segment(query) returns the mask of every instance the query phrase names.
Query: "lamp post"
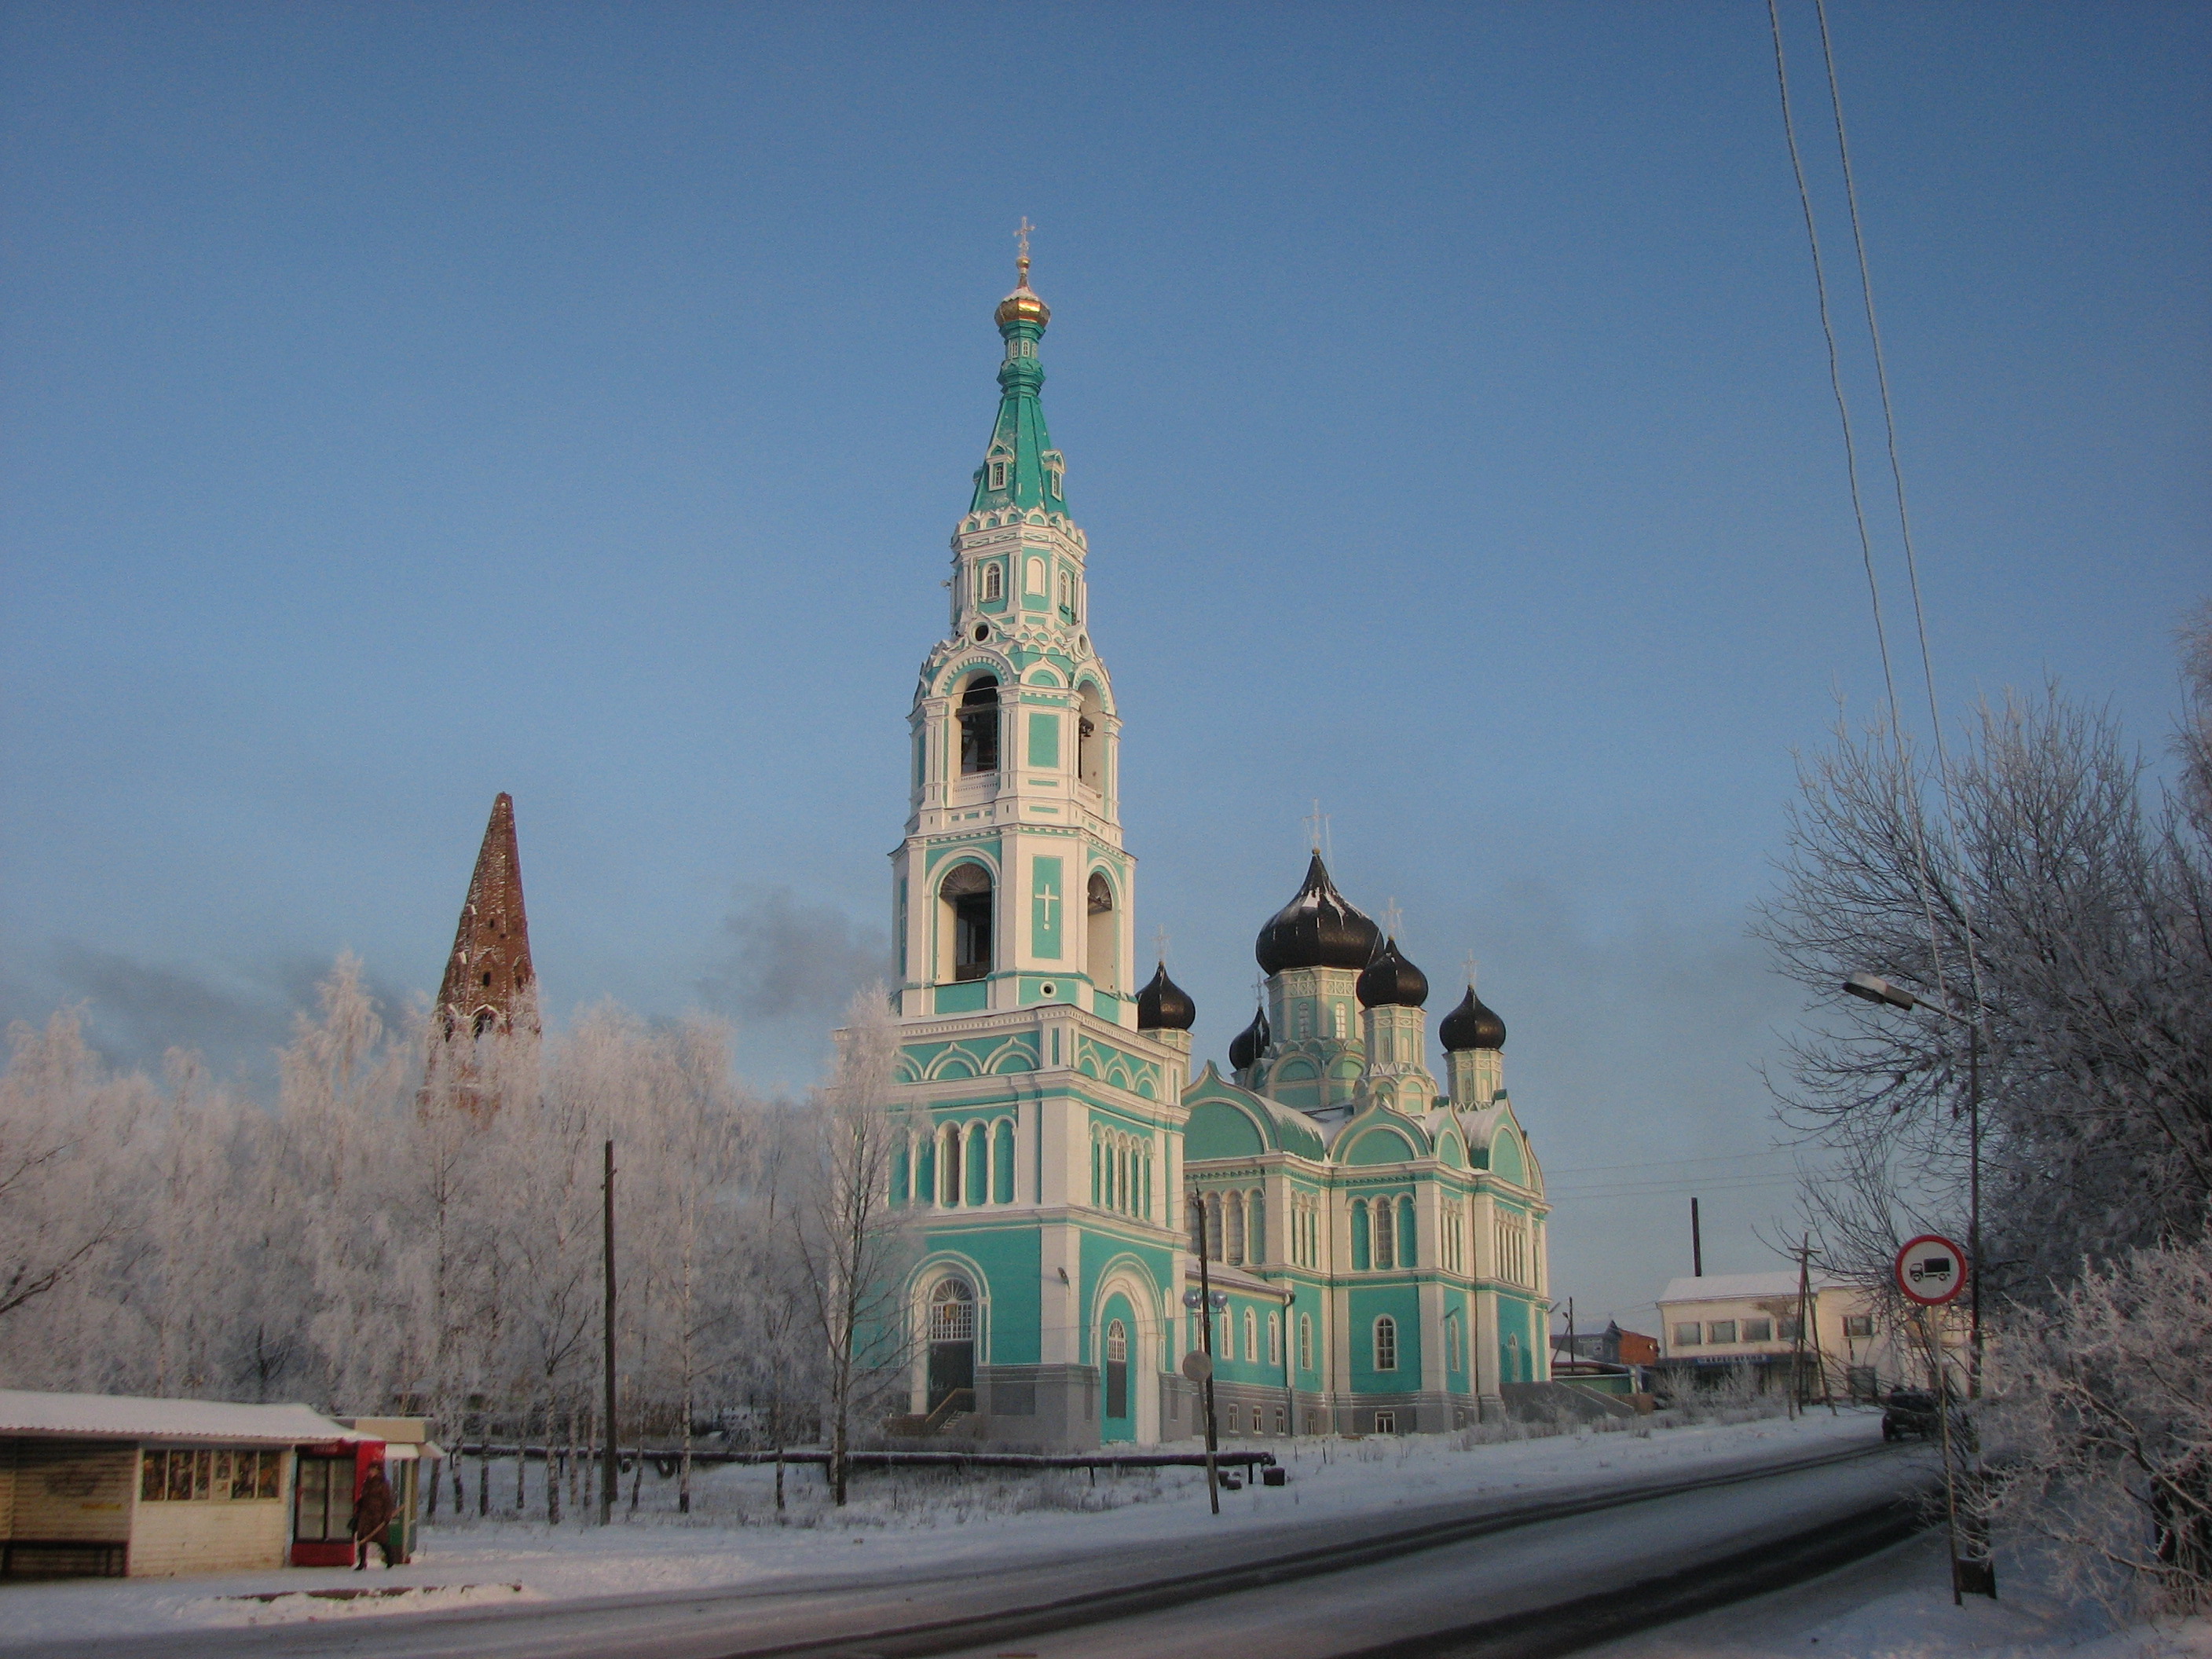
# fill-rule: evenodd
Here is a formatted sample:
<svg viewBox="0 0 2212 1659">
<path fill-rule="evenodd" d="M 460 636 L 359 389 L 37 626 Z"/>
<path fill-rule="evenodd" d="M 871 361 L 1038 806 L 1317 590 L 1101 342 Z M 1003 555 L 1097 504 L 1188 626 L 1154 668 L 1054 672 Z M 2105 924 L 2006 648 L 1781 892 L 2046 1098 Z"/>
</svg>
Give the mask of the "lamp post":
<svg viewBox="0 0 2212 1659">
<path fill-rule="evenodd" d="M 1865 972 L 1852 972 L 1841 984 L 1846 994 L 1906 1010 L 1923 1009 L 1967 1027 L 1969 1041 L 1969 1251 L 1970 1397 L 1978 1398 L 1984 1354 L 1979 1291 L 1983 1261 L 1980 1229 L 1979 1022 L 1960 1014 L 1944 1003 L 1920 998 L 1881 976 Z"/>
</svg>

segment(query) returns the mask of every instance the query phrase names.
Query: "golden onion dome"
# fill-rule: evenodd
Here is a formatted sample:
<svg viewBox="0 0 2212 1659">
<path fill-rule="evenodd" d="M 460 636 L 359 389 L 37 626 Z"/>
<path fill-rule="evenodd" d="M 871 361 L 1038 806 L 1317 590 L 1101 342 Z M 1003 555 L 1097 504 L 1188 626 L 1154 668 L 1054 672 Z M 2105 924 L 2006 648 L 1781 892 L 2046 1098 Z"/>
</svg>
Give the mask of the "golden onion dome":
<svg viewBox="0 0 2212 1659">
<path fill-rule="evenodd" d="M 995 321 L 1002 328 L 1012 323 L 1024 321 L 1034 323 L 1041 329 L 1048 325 L 1050 319 L 1049 307 L 1030 287 L 1028 278 L 1030 258 L 1024 254 L 1018 260 L 1018 279 L 1017 289 L 1002 300 L 995 313 Z"/>
</svg>

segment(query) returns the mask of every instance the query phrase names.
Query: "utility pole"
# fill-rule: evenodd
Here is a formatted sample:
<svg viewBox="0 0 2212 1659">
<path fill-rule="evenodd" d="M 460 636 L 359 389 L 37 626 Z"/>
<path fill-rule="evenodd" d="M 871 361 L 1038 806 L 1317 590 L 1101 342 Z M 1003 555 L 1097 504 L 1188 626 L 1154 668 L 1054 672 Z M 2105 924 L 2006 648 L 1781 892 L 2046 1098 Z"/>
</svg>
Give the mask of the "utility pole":
<svg viewBox="0 0 2212 1659">
<path fill-rule="evenodd" d="M 1806 1402 L 1803 1364 L 1810 1298 L 1808 1267 L 1809 1239 L 1797 1250 L 1799 1277 L 1790 1401 L 1794 1414 L 1801 1413 Z"/>
<path fill-rule="evenodd" d="M 1208 1218 L 1200 1197 L 1194 1193 L 1193 1202 L 1199 1204 L 1199 1258 L 1200 1285 L 1200 1308 L 1203 1348 L 1209 1363 L 1202 1388 L 1206 1423 L 1206 1449 L 1210 1503 L 1212 1514 L 1219 1514 L 1219 1486 L 1216 1460 L 1218 1449 L 1215 1412 L 1215 1392 L 1212 1363 L 1214 1356 L 1213 1314 L 1208 1265 L 1210 1242 Z"/>
<path fill-rule="evenodd" d="M 1690 1201 L 1693 1261 L 1693 1277 L 1702 1277 L 1702 1253 L 1699 1201 L 1695 1196 Z"/>
<path fill-rule="evenodd" d="M 1573 1296 L 1570 1296 L 1567 1301 L 1568 1343 L 1567 1349 L 1569 1364 L 1571 1368 L 1578 1358 L 1577 1341 L 1576 1322 Z"/>
<path fill-rule="evenodd" d="M 613 1139 L 606 1139 L 604 1148 L 604 1230 L 603 1234 L 605 1416 L 606 1436 L 598 1520 L 602 1526 L 611 1524 L 613 1499 L 620 1474 L 617 1426 L 617 1280 L 615 1268 L 615 1163 Z"/>
</svg>

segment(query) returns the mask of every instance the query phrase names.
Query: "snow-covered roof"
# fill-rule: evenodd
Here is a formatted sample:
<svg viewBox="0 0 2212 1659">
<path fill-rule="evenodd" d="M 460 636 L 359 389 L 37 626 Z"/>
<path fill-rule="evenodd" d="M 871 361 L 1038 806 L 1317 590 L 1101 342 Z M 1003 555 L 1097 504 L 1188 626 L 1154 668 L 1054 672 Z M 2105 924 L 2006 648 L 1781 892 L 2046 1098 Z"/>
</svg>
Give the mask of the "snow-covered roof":
<svg viewBox="0 0 2212 1659">
<path fill-rule="evenodd" d="M 353 1431 L 303 1404 L 251 1404 L 97 1395 L 0 1390 L 0 1435 L 17 1435 L 289 1443 L 356 1437 Z"/>
<path fill-rule="evenodd" d="M 1670 1280 L 1657 1301 L 1662 1306 L 1670 1303 L 1796 1296 L 1799 1286 L 1798 1273 L 1792 1269 L 1756 1273 L 1680 1277 Z M 1810 1288 L 1815 1291 L 1832 1288 L 1842 1282 L 1816 1272 L 1809 1276 Z"/>
</svg>

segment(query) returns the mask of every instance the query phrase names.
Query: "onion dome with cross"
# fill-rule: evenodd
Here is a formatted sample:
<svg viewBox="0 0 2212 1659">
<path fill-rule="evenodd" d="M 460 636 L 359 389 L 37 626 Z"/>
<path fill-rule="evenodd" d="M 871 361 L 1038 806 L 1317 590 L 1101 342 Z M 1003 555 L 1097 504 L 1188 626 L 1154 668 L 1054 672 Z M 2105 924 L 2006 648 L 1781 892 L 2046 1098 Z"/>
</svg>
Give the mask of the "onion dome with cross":
<svg viewBox="0 0 2212 1659">
<path fill-rule="evenodd" d="M 1305 880 L 1297 896 L 1265 926 L 1255 942 L 1255 957 L 1263 971 L 1272 975 L 1293 968 L 1329 967 L 1362 969 L 1374 958 L 1382 932 L 1374 921 L 1346 901 L 1334 886 L 1318 850 L 1312 854 Z"/>
<path fill-rule="evenodd" d="M 1387 938 L 1357 982 L 1356 994 L 1363 1008 L 1391 1006 L 1416 1008 L 1424 1006 L 1431 988 L 1425 974 L 1401 953 L 1394 938 Z"/>
<path fill-rule="evenodd" d="M 1471 984 L 1461 1003 L 1440 1022 L 1437 1034 L 1447 1051 L 1460 1052 L 1484 1049 L 1502 1050 L 1506 1036 L 1506 1029 L 1501 1018 L 1478 997 Z"/>
</svg>

